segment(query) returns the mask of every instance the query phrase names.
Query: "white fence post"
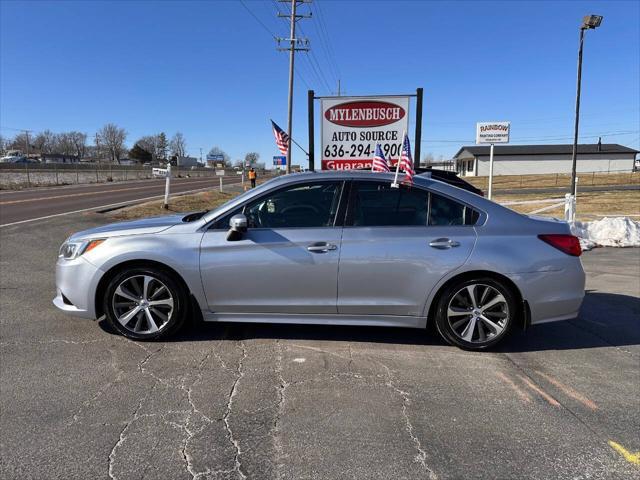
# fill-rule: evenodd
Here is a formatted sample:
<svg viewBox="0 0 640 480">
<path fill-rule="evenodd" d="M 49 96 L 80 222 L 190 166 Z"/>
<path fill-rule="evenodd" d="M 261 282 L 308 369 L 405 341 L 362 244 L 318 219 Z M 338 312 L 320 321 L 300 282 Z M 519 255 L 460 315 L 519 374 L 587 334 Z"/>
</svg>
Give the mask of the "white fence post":
<svg viewBox="0 0 640 480">
<path fill-rule="evenodd" d="M 162 208 L 164 209 L 168 209 L 168 203 L 170 191 L 171 169 L 171 164 L 169 163 L 166 170 L 165 191 L 164 202 Z"/>
<path fill-rule="evenodd" d="M 219 186 L 220 192 L 223 192 L 223 178 L 221 175 L 219 178 Z"/>
<path fill-rule="evenodd" d="M 575 221 L 575 210 L 576 206 L 575 197 L 571 194 L 567 193 L 565 196 L 565 221 L 570 223 Z"/>
</svg>

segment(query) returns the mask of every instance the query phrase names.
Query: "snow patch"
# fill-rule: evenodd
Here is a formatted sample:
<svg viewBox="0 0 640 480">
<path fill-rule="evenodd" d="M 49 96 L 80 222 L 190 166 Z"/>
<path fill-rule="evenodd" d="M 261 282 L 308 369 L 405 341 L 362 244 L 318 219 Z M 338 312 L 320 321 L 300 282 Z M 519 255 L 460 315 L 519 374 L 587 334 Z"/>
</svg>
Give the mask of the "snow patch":
<svg viewBox="0 0 640 480">
<path fill-rule="evenodd" d="M 628 217 L 604 217 L 603 219 L 589 222 L 581 222 L 577 221 L 570 224 L 572 233 L 580 239 L 581 246 L 583 250 L 589 250 L 595 247 L 601 246 L 616 247 L 640 247 L 640 222 L 632 220 Z"/>
</svg>

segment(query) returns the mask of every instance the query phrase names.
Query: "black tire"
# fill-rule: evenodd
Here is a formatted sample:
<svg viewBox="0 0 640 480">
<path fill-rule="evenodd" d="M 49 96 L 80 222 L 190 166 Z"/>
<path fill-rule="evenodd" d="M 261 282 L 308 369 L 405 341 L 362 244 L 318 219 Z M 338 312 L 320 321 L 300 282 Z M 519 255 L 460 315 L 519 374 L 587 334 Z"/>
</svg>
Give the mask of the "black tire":
<svg viewBox="0 0 640 480">
<path fill-rule="evenodd" d="M 103 297 L 103 310 L 110 326 L 124 336 L 133 339 L 145 341 L 151 341 L 166 338 L 175 333 L 183 326 L 189 310 L 188 293 L 180 281 L 175 279 L 173 275 L 162 269 L 153 267 L 132 267 L 120 271 L 109 281 Z M 167 305 L 156 306 L 150 304 L 145 308 L 117 293 L 118 287 L 124 284 L 126 290 L 120 290 L 121 293 L 132 294 L 137 297 L 142 292 L 135 289 L 137 285 L 141 290 L 147 278 L 150 278 L 148 290 L 155 289 L 153 294 L 161 298 L 157 302 L 166 301 L 172 301 L 171 308 Z M 127 312 L 131 313 L 137 307 L 141 312 L 134 315 L 128 323 L 124 324 L 119 321 Z M 152 312 L 152 317 L 156 330 L 153 332 L 152 322 L 148 320 L 145 310 Z M 136 332 L 138 323 L 141 328 Z"/>
<path fill-rule="evenodd" d="M 436 309 L 435 320 L 436 328 L 446 342 L 466 350 L 487 350 L 507 338 L 514 326 L 518 312 L 518 305 L 517 298 L 509 285 L 489 277 L 479 277 L 452 283 L 446 287 L 439 297 Z M 486 295 L 485 305 L 489 305 L 493 299 L 497 299 L 497 303 L 483 311 L 480 300 L 484 300 L 483 295 Z M 473 307 L 469 286 L 476 296 L 474 300 L 477 307 Z M 468 314 L 460 313 L 466 308 L 470 310 Z M 464 298 L 467 297 L 468 306 L 463 303 Z M 450 304 L 452 308 L 451 318 L 449 311 Z M 497 330 L 494 326 L 502 327 Z"/>
</svg>

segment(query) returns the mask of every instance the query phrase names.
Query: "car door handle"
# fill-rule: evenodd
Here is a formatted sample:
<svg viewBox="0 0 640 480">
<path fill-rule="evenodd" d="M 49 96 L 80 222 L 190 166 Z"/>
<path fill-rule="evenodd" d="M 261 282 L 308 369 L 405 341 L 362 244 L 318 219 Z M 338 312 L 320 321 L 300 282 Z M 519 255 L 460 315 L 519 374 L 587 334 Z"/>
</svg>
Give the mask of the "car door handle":
<svg viewBox="0 0 640 480">
<path fill-rule="evenodd" d="M 336 250 L 337 246 L 334 244 L 329 243 L 325 242 L 315 242 L 307 247 L 307 250 L 311 252 L 320 253 L 325 253 L 331 250 Z"/>
<path fill-rule="evenodd" d="M 456 241 L 446 238 L 439 238 L 430 242 L 429 244 L 432 248 L 441 249 L 447 249 L 460 246 L 460 243 Z"/>
</svg>

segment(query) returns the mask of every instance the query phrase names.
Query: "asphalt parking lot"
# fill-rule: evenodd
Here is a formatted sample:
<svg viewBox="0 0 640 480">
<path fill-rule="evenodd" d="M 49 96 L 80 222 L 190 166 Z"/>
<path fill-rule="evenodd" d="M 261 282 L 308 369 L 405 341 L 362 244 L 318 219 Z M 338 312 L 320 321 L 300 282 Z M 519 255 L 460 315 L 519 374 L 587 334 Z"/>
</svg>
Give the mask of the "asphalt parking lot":
<svg viewBox="0 0 640 480">
<path fill-rule="evenodd" d="M 640 249 L 600 249 L 583 254 L 588 292 L 579 320 L 543 325 L 515 334 L 498 352 L 470 353 L 449 346 L 422 331 L 397 329 L 256 325 L 204 325 L 192 327 L 170 342 L 138 344 L 113 334 L 101 323 L 75 319 L 58 312 L 50 303 L 54 293 L 54 265 L 58 247 L 69 233 L 98 224 L 97 215 L 70 216 L 0 229 L 0 478 L 224 479 L 261 478 L 300 479 L 406 479 L 511 478 L 624 479 L 640 477 L 637 453 L 640 449 Z"/>
</svg>

